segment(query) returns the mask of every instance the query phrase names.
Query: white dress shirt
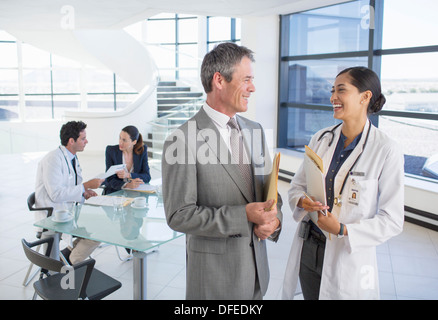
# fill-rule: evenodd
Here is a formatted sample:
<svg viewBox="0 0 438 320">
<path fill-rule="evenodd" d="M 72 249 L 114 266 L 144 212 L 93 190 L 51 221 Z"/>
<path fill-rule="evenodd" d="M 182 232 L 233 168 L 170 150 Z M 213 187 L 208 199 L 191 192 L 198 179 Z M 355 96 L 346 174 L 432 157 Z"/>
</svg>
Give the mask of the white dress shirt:
<svg viewBox="0 0 438 320">
<path fill-rule="evenodd" d="M 204 110 L 214 123 L 226 144 L 229 151 L 232 152 L 230 146 L 230 137 L 231 129 L 227 124 L 231 118 L 226 115 L 210 107 L 207 103 L 208 102 L 204 102 L 203 107 Z M 232 118 L 236 119 L 236 115 Z M 239 134 L 241 134 L 240 132 L 239 130 Z"/>
</svg>

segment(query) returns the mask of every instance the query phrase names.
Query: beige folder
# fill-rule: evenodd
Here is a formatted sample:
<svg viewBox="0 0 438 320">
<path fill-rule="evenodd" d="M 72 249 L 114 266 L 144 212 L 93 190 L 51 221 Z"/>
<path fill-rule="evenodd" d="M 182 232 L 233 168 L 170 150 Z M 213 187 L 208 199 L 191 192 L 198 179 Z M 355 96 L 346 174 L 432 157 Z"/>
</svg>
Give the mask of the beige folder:
<svg viewBox="0 0 438 320">
<path fill-rule="evenodd" d="M 304 168 L 306 176 L 307 194 L 311 197 L 325 205 L 326 205 L 326 199 L 325 180 L 323 170 L 323 164 L 322 160 L 312 149 L 305 145 L 306 152 L 304 158 Z M 309 216 L 314 223 L 317 224 L 318 218 L 318 212 L 309 212 Z M 328 233 L 322 230 L 325 236 L 328 237 Z"/>
<path fill-rule="evenodd" d="M 267 180 L 267 182 L 264 186 L 265 201 L 271 200 L 275 200 L 274 204 L 270 208 L 266 208 L 265 211 L 270 211 L 276 204 L 278 200 L 278 178 L 280 159 L 280 153 L 277 153 L 274 158 L 272 170 Z"/>
</svg>

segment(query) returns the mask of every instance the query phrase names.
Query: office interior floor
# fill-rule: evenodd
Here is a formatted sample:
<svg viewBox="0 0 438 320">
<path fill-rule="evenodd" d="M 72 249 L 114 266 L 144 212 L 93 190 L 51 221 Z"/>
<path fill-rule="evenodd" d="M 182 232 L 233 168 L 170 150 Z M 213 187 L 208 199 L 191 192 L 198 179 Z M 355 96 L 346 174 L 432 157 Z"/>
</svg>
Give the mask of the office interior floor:
<svg viewBox="0 0 438 320">
<path fill-rule="evenodd" d="M 45 153 L 26 153 L 20 154 L 0 155 L 0 174 L 3 182 L 0 186 L 1 209 L 0 214 L 0 300 L 10 299 L 19 300 L 32 298 L 34 292 L 32 282 L 26 288 L 22 284 L 29 265 L 21 247 L 20 238 L 35 239 L 33 214 L 28 211 L 26 201 L 28 195 L 33 192 L 38 161 L 43 157 Z M 403 233 L 377 248 L 381 297 L 383 299 L 438 299 L 438 232 L 434 231 L 406 222 Z M 147 274 L 147 299 L 185 299 L 185 236 L 174 241 L 161 246 L 158 251 L 148 255 Z M 281 291 L 284 273 L 294 232 L 297 225 L 291 216 L 291 211 L 287 203 L 287 191 L 290 184 L 279 181 L 280 194 L 286 203 L 283 207 L 284 219 L 280 240 L 276 243 L 268 242 L 268 251 L 271 277 L 268 291 L 264 299 L 281 299 Z M 105 299 L 133 299 L 132 261 L 120 262 L 114 246 L 105 246 L 96 250 L 92 255 L 96 260 L 96 268 L 122 281 L 122 288 Z M 85 179 L 89 179 L 104 171 L 104 157 L 84 153 L 78 155 Z M 160 178 L 159 170 L 152 168 L 152 179 Z M 118 251 L 124 256 L 125 251 L 122 249 Z M 302 295 L 298 293 L 297 298 L 302 300 Z"/>
</svg>

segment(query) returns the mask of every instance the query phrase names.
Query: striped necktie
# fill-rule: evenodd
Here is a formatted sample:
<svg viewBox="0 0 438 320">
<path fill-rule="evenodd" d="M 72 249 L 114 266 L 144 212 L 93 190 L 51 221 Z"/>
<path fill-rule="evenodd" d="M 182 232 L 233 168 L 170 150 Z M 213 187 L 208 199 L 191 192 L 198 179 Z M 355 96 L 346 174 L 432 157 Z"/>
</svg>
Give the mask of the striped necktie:
<svg viewBox="0 0 438 320">
<path fill-rule="evenodd" d="M 232 164 L 236 164 L 248 189 L 250 193 L 252 198 L 249 200 L 254 201 L 253 179 L 249 157 L 245 151 L 243 141 L 238 124 L 234 118 L 230 118 L 229 122 L 226 124 L 231 128 L 230 139 L 230 147 L 232 155 Z"/>
</svg>

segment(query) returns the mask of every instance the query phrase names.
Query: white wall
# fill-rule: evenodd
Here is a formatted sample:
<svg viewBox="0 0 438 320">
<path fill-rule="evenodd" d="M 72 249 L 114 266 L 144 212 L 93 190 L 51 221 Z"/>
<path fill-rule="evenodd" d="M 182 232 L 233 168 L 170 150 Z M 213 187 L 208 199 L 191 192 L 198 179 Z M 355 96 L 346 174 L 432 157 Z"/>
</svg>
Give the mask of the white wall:
<svg viewBox="0 0 438 320">
<path fill-rule="evenodd" d="M 254 71 L 256 92 L 252 94 L 249 103 L 249 107 L 244 116 L 260 123 L 264 128 L 267 138 L 269 146 L 271 149 L 276 147 L 277 135 L 278 86 L 278 71 L 279 47 L 278 43 L 279 35 L 279 15 L 272 15 L 263 17 L 243 17 L 241 20 L 241 44 L 254 51 L 256 63 L 254 65 Z"/>
</svg>

